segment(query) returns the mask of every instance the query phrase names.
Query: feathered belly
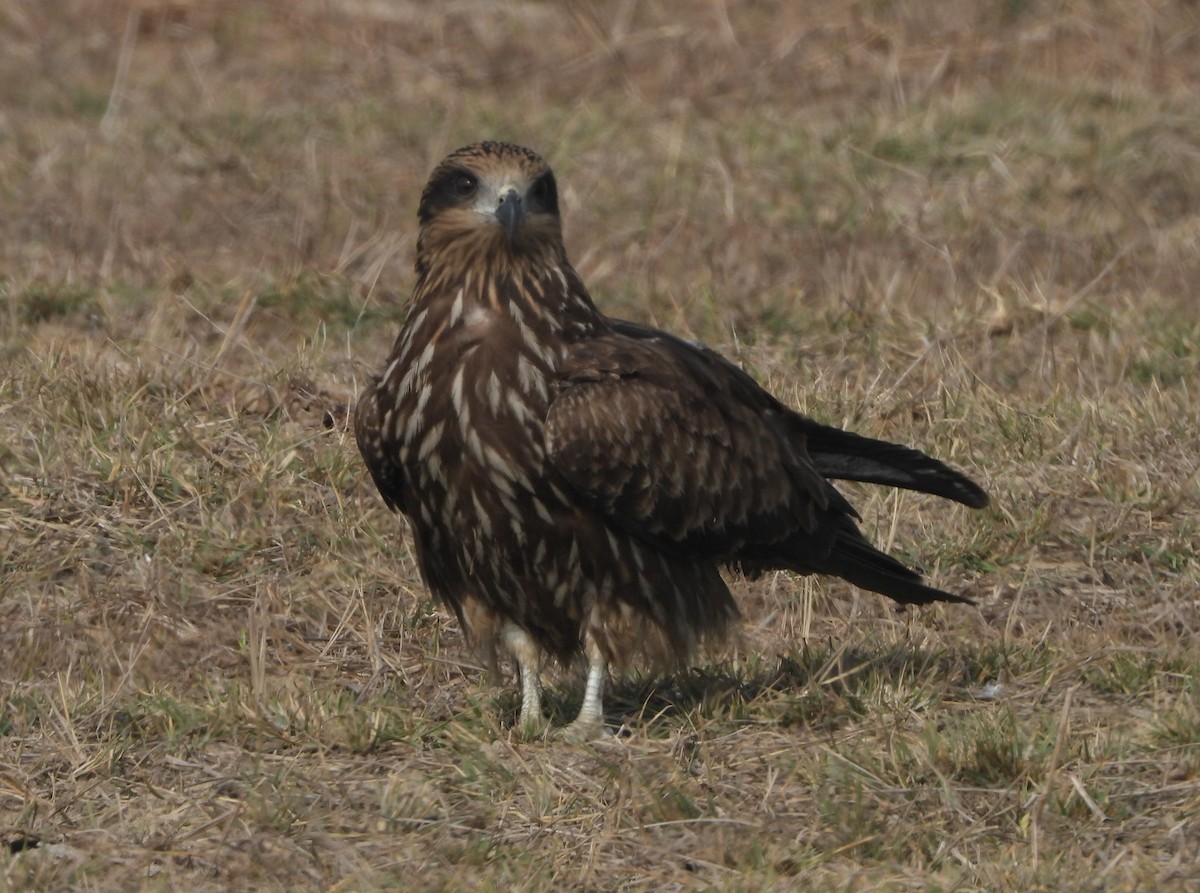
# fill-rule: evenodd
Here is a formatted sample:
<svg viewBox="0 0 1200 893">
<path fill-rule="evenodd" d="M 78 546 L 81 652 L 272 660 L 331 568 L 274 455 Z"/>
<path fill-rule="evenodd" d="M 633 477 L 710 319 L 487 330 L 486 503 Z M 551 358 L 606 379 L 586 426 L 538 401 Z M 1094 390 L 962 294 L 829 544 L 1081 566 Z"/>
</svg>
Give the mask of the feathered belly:
<svg viewBox="0 0 1200 893">
<path fill-rule="evenodd" d="M 585 540 L 598 519 L 584 517 L 548 464 L 544 447 L 543 421 L 550 399 L 545 372 L 519 354 L 500 367 L 462 362 L 452 369 L 416 368 L 417 380 L 402 382 L 404 421 L 398 450 L 409 487 L 408 509 L 426 584 L 462 618 L 465 604 L 474 600 L 492 613 L 532 631 L 545 648 L 567 655 L 578 647 L 581 621 L 595 595 L 584 554 L 594 551 Z"/>
<path fill-rule="evenodd" d="M 591 575 L 586 574 L 580 538 L 595 523 L 567 505 L 543 476 L 544 468 L 529 469 L 529 474 L 510 474 L 514 459 L 498 450 L 491 454 L 484 443 L 485 459 L 474 457 L 469 447 L 463 449 L 455 466 L 446 470 L 443 484 L 426 487 L 415 501 L 419 518 L 414 518 L 414 531 L 420 543 L 422 571 L 429 586 L 461 616 L 468 601 L 478 603 L 493 615 L 531 631 L 544 648 L 565 656 L 578 649 L 582 621 L 595 597 Z"/>
</svg>

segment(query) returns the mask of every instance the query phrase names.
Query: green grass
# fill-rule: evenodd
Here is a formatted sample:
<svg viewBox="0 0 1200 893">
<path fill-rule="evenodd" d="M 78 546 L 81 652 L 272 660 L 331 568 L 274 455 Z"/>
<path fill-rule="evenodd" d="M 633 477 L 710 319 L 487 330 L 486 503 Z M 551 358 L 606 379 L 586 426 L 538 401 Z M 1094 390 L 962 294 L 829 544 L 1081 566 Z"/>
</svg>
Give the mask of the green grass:
<svg viewBox="0 0 1200 893">
<path fill-rule="evenodd" d="M 9 48 L 0 62 L 0 699 L 0 890 L 154 889 L 731 890 L 1190 890 L 1200 878 L 1200 648 L 1196 430 L 1200 342 L 1194 307 L 1200 76 L 1187 8 L 1034 3 L 757 6 L 614 4 L 227 6 L 90 4 L 74 1 L 0 9 Z M 732 584 L 746 618 L 735 643 L 673 674 L 633 666 L 608 686 L 609 739 L 585 747 L 516 735 L 517 691 L 489 680 L 453 622 L 427 598 L 404 526 L 373 493 L 347 425 L 360 384 L 383 363 L 411 289 L 416 204 L 429 167 L 453 147 L 485 137 L 512 138 L 541 150 L 558 171 L 569 253 L 603 308 L 713 343 L 791 404 L 828 422 L 929 449 L 984 481 L 995 502 L 983 512 L 847 485 L 870 535 L 980 606 L 904 613 L 842 585 L 779 574 Z M 574 669 L 548 673 L 547 707 L 556 725 L 579 709 L 580 676 Z M 129 71 L 113 89 L 125 40 Z"/>
</svg>

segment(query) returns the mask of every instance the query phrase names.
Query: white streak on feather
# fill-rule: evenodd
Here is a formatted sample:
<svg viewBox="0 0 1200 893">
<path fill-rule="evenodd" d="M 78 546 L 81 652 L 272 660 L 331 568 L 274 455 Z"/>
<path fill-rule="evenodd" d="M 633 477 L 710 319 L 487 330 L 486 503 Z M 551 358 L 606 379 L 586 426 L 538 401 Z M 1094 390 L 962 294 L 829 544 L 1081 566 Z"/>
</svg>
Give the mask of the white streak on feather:
<svg viewBox="0 0 1200 893">
<path fill-rule="evenodd" d="M 516 493 L 510 481 L 506 478 L 493 475 L 489 480 L 501 494 L 503 498 L 510 501 L 516 499 Z"/>
<path fill-rule="evenodd" d="M 553 348 L 546 340 L 538 336 L 525 320 L 522 314 L 518 313 L 513 316 L 516 323 L 523 342 L 528 351 L 539 358 L 547 366 L 552 366 L 556 356 Z"/>
<path fill-rule="evenodd" d="M 424 380 L 423 372 L 431 360 L 435 351 L 435 342 L 430 341 L 425 346 L 413 364 L 406 370 L 398 396 L 402 398 L 416 389 L 418 385 Z"/>
<path fill-rule="evenodd" d="M 622 557 L 619 543 L 613 531 L 605 529 L 606 534 L 614 561 L 620 561 Z"/>
<path fill-rule="evenodd" d="M 510 528 L 516 541 L 518 546 L 523 548 L 526 543 L 526 532 L 520 520 L 519 516 L 514 513 L 509 515 L 510 521 Z"/>
<path fill-rule="evenodd" d="M 480 501 L 477 494 L 472 493 L 472 500 L 475 510 L 476 518 L 485 535 L 490 538 L 492 535 L 492 527 L 491 520 Z"/>
<path fill-rule="evenodd" d="M 394 439 L 407 443 L 412 442 L 418 433 L 421 421 L 421 417 L 415 413 L 410 415 L 404 429 L 402 439 L 398 436 L 394 435 Z"/>
<path fill-rule="evenodd" d="M 528 406 L 521 400 L 519 392 L 515 389 L 510 388 L 506 392 L 506 402 L 510 412 L 516 420 L 525 423 L 532 421 L 534 417 L 532 412 Z"/>
<path fill-rule="evenodd" d="M 638 571 L 639 576 L 643 575 L 645 570 L 643 554 L 642 548 L 635 544 L 631 550 L 633 559 Z"/>
<path fill-rule="evenodd" d="M 417 436 L 423 420 L 424 412 L 430 398 L 432 388 L 427 382 L 418 396 L 417 402 L 405 426 L 403 442 L 412 442 Z"/>
<path fill-rule="evenodd" d="M 505 513 L 510 519 L 512 523 L 519 526 L 522 515 L 519 508 L 516 503 L 514 494 L 501 489 L 496 493 L 502 505 Z M 525 538 L 523 534 L 520 538 L 523 546 Z"/>
<path fill-rule="evenodd" d="M 561 609 L 564 605 L 571 592 L 571 587 L 568 580 L 564 580 L 554 588 L 554 593 L 553 597 L 555 607 Z"/>
<path fill-rule="evenodd" d="M 453 326 L 458 322 L 462 315 L 464 303 L 464 288 L 460 287 L 452 304 L 449 319 L 449 325 Z"/>
<path fill-rule="evenodd" d="M 535 511 L 540 518 L 548 525 L 554 526 L 555 520 L 542 500 L 535 497 L 532 500 Z"/>
<path fill-rule="evenodd" d="M 463 399 L 463 388 L 465 367 L 460 365 L 457 370 L 452 381 L 451 388 L 451 398 L 453 407 L 457 415 L 461 417 L 465 414 Z"/>
<path fill-rule="evenodd" d="M 429 428 L 422 439 L 418 448 L 417 461 L 424 461 L 441 440 L 444 427 L 444 422 L 439 422 Z"/>
<path fill-rule="evenodd" d="M 432 387 L 427 381 L 418 396 L 415 412 L 418 415 L 423 413 L 427 405 L 432 394 Z"/>
<path fill-rule="evenodd" d="M 548 400 L 548 390 L 544 375 L 525 355 L 521 353 L 518 357 L 517 369 L 518 383 L 525 394 L 535 394 L 543 401 Z"/>
<path fill-rule="evenodd" d="M 444 469 L 440 458 L 436 452 L 428 457 L 428 459 L 423 467 L 428 479 L 444 484 Z"/>
<path fill-rule="evenodd" d="M 494 370 L 489 375 L 487 386 L 487 398 L 489 407 L 493 415 L 497 414 L 500 407 L 502 396 L 502 388 L 499 379 Z"/>
<path fill-rule="evenodd" d="M 498 450 L 489 444 L 484 444 L 482 448 L 483 458 L 487 465 L 498 473 L 492 478 L 498 487 L 513 495 L 513 491 L 509 482 L 517 484 L 526 489 L 532 489 L 529 480 L 522 470 L 508 461 Z"/>
<path fill-rule="evenodd" d="M 556 265 L 550 270 L 550 274 L 557 277 L 561 287 L 563 297 L 566 302 L 572 298 L 568 281 L 561 268 Z"/>
<path fill-rule="evenodd" d="M 401 349 L 398 356 L 402 358 L 407 356 L 413 345 L 415 337 L 428 312 L 426 309 L 423 309 L 408 320 L 405 325 L 405 332 L 401 344 Z"/>
<path fill-rule="evenodd" d="M 385 371 L 381 379 L 385 386 L 392 380 L 397 371 L 401 362 L 401 358 L 398 354 L 395 359 L 393 359 Z"/>
<path fill-rule="evenodd" d="M 478 462 L 485 462 L 484 447 L 478 431 L 475 427 L 470 427 L 464 433 L 464 438 L 469 454 Z"/>
</svg>

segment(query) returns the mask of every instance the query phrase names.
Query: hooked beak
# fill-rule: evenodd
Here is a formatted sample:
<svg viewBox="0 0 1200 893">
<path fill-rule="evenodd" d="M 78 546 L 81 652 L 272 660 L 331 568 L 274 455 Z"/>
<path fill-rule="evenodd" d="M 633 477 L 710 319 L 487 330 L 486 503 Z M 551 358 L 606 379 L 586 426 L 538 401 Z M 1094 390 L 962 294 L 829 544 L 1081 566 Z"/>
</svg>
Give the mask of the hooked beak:
<svg viewBox="0 0 1200 893">
<path fill-rule="evenodd" d="M 500 194 L 500 202 L 495 212 L 496 219 L 502 224 L 506 232 L 510 247 L 515 240 L 518 231 L 525 219 L 525 211 L 520 193 L 514 187 L 508 187 Z"/>
</svg>

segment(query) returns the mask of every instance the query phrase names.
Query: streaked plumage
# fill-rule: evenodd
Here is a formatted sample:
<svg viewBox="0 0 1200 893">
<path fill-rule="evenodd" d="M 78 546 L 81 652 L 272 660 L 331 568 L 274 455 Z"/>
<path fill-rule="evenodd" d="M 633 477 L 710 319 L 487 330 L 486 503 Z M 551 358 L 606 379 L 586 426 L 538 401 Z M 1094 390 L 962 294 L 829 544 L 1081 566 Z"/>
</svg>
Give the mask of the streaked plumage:
<svg viewBox="0 0 1200 893">
<path fill-rule="evenodd" d="M 368 383 L 357 406 L 355 428 L 360 450 L 386 503 L 409 518 L 423 578 L 488 654 L 500 647 L 514 655 L 522 675 L 522 724 L 540 722 L 540 660 L 545 653 L 567 662 L 586 653 L 590 677 L 575 732 L 589 735 L 601 728 L 601 690 L 609 662 L 622 663 L 637 649 L 685 663 L 704 640 L 722 636 L 739 613 L 718 567 L 733 564 L 751 572 L 774 568 L 834 575 L 904 603 L 966 600 L 923 584 L 919 574 L 871 546 L 857 529 L 855 511 L 828 479 L 865 481 L 924 491 L 980 508 L 988 501 L 983 491 L 964 476 L 918 451 L 823 426 L 785 407 L 746 374 L 711 350 L 650 328 L 602 316 L 564 254 L 554 175 L 537 154 L 510 144 L 486 142 L 457 150 L 435 168 L 421 198 L 415 295 L 382 376 Z"/>
</svg>

